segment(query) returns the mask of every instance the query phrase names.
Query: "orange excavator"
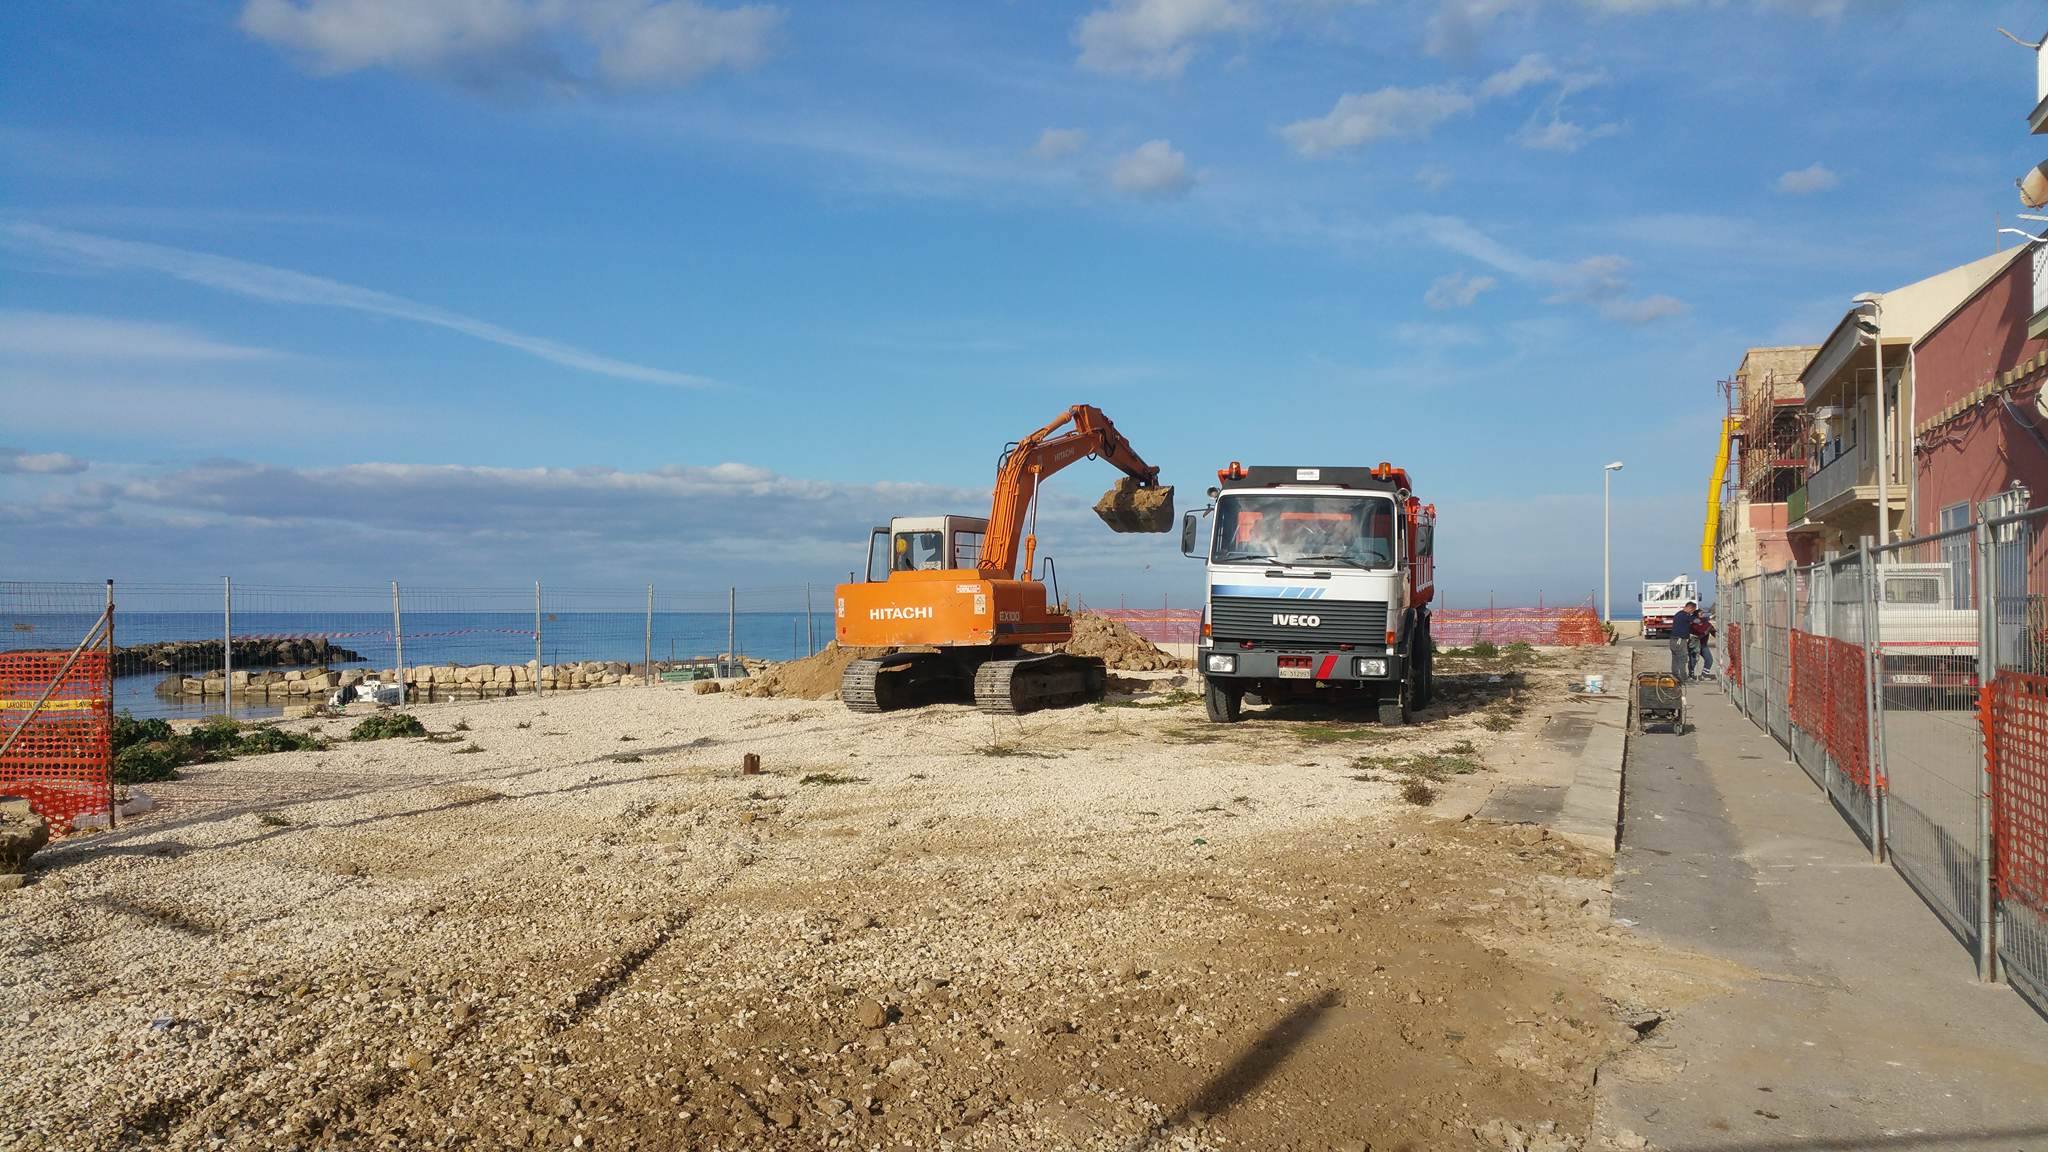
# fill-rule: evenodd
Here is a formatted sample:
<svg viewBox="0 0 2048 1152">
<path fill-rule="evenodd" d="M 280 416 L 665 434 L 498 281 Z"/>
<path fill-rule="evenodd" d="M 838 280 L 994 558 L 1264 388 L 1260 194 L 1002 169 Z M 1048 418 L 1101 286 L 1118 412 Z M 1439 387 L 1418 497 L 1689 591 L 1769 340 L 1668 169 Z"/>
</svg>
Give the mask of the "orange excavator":
<svg viewBox="0 0 2048 1152">
<path fill-rule="evenodd" d="M 1173 525 L 1172 488 L 1158 485 L 1158 469 L 1146 463 L 1097 407 L 1077 404 L 1046 426 L 1007 446 L 1000 459 L 990 513 L 986 518 L 950 515 L 898 517 L 871 532 L 867 579 L 835 588 L 836 639 L 841 646 L 890 649 L 886 656 L 850 662 L 841 678 L 841 700 L 855 712 L 879 712 L 950 700 L 972 700 L 987 713 L 1017 714 L 1101 699 L 1107 683 L 1101 658 L 1026 652 L 1024 645 L 1058 645 L 1071 639 L 1071 617 L 1032 573 L 1036 555 L 1036 498 L 1042 481 L 1078 460 L 1099 456 L 1126 474 L 1095 506 L 1096 514 L 1117 532 L 1167 532 Z M 1048 557 L 1043 568 L 1056 582 L 1055 568 Z"/>
</svg>

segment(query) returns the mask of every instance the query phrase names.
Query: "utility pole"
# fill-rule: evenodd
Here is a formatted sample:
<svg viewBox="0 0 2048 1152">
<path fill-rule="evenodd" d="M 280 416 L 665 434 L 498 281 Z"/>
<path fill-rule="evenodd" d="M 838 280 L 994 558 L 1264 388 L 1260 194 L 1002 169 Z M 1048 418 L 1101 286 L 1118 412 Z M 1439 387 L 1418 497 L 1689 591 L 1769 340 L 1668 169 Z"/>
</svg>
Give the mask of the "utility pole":
<svg viewBox="0 0 2048 1152">
<path fill-rule="evenodd" d="M 1605 623 L 1612 623 L 1611 602 L 1611 481 L 1613 474 L 1623 468 L 1623 462 L 1613 461 L 1604 466 L 1603 473 L 1603 599 L 1602 618 Z"/>
</svg>

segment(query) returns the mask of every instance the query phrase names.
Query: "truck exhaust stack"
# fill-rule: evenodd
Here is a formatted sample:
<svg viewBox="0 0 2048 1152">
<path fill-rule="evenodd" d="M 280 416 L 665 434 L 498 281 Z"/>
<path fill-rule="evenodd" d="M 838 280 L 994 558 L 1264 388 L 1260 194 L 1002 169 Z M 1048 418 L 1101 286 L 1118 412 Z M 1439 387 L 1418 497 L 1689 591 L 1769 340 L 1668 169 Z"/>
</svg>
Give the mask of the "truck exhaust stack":
<svg viewBox="0 0 2048 1152">
<path fill-rule="evenodd" d="M 1120 478 L 1094 505 L 1094 511 L 1113 531 L 1124 533 L 1136 532 L 1161 533 L 1170 531 L 1175 523 L 1172 486 L 1140 487 L 1136 479 Z"/>
</svg>

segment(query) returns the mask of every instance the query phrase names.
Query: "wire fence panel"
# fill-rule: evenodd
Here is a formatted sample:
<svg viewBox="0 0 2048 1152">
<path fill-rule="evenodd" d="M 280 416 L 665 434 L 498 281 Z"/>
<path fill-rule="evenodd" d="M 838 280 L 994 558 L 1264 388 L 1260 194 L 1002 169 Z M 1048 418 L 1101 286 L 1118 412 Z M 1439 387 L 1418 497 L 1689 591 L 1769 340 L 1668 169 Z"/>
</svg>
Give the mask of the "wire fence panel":
<svg viewBox="0 0 2048 1152">
<path fill-rule="evenodd" d="M 1986 631 L 1993 680 L 1978 711 L 1987 732 L 1986 753 L 1990 760 L 1990 837 L 1995 889 L 1997 953 L 2009 982 L 2038 1009 L 2048 1013 L 2048 558 L 2041 555 L 2048 533 L 2041 532 L 2044 510 L 1987 522 L 1980 531 L 1979 556 L 1985 560 L 1992 612 Z"/>
<path fill-rule="evenodd" d="M 1770 679 L 1770 667 L 1765 648 L 1766 630 L 1762 616 L 1762 580 L 1753 577 L 1741 582 L 1743 608 L 1745 616 L 1744 641 L 1745 645 L 1744 664 L 1749 669 L 1744 686 L 1745 711 L 1760 727 L 1766 723 L 1765 710 Z"/>
<path fill-rule="evenodd" d="M 1766 731 L 1787 747 L 1791 747 L 1790 687 L 1792 682 L 1791 650 L 1791 571 L 1764 575 L 1761 579 L 1763 595 L 1763 636 L 1769 679 L 1767 686 L 1764 714 Z"/>
<path fill-rule="evenodd" d="M 59 833 L 69 830 L 78 817 L 102 813 L 112 820 L 111 760 L 112 672 L 107 625 L 111 606 L 109 589 L 104 584 L 0 583 L 0 696 L 0 795 L 22 798 Z"/>
<path fill-rule="evenodd" d="M 1833 560 L 1820 567 L 1816 574 L 1817 597 L 1814 611 L 1825 638 L 1820 645 L 1824 682 L 1818 693 L 1824 716 L 1823 740 L 1826 759 L 1825 785 L 1866 843 L 1874 846 L 1882 843 L 1879 798 L 1883 780 L 1872 768 L 1872 732 L 1865 628 L 1863 556 L 1853 552 L 1849 557 Z"/>
<path fill-rule="evenodd" d="M 1984 862 L 1979 855 L 1980 826 L 1985 818 L 1982 783 L 1984 744 L 1978 709 L 1977 671 L 1981 625 L 1975 529 L 1967 527 L 1874 550 L 1871 561 L 1878 628 L 1875 657 L 1886 810 L 1885 840 L 1893 864 L 1961 939 L 1978 944 Z"/>
<path fill-rule="evenodd" d="M 1789 573 L 1791 670 L 1788 688 L 1788 707 L 1793 760 L 1818 784 L 1827 781 L 1826 740 L 1828 699 L 1826 646 L 1824 635 L 1816 631 L 1816 614 L 1814 610 L 1815 570 L 1803 569 Z M 1818 627 L 1825 628 L 1824 611 Z"/>
</svg>

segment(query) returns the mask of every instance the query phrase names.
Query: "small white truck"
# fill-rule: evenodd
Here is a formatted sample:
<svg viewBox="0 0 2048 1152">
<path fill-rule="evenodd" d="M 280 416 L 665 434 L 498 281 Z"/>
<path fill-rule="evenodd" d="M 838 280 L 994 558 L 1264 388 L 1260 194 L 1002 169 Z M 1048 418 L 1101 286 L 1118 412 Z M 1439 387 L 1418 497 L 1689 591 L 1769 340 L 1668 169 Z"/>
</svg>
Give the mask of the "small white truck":
<svg viewBox="0 0 2048 1152">
<path fill-rule="evenodd" d="M 1668 637 L 1673 615 L 1689 601 L 1698 601 L 1698 585 L 1689 575 L 1681 575 L 1667 581 L 1645 582 L 1639 595 L 1643 637 L 1650 639 Z"/>
<path fill-rule="evenodd" d="M 1881 659 L 1880 686 L 1889 700 L 1931 710 L 1974 707 L 1980 643 L 1979 617 L 1970 588 L 1958 588 L 1958 579 L 1968 580 L 1968 568 L 1935 561 L 1931 563 L 1884 563 L 1879 565 L 1878 649 Z"/>
</svg>

